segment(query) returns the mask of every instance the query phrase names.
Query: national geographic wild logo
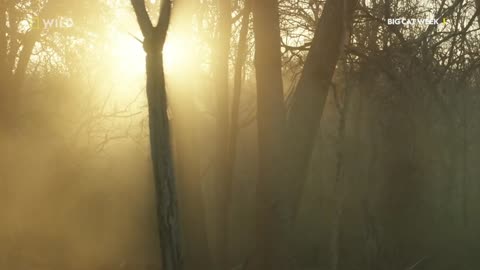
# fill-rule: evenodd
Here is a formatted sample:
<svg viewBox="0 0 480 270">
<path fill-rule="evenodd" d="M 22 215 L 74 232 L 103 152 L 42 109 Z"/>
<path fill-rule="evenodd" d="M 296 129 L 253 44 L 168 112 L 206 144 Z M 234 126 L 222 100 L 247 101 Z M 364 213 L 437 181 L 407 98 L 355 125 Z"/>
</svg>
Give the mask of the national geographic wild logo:
<svg viewBox="0 0 480 270">
<path fill-rule="evenodd" d="M 71 28 L 74 26 L 74 22 L 72 18 L 66 17 L 45 18 L 37 17 L 33 17 L 30 22 L 30 28 L 33 29 L 39 29 L 37 30 L 46 29 L 62 29 Z"/>
</svg>

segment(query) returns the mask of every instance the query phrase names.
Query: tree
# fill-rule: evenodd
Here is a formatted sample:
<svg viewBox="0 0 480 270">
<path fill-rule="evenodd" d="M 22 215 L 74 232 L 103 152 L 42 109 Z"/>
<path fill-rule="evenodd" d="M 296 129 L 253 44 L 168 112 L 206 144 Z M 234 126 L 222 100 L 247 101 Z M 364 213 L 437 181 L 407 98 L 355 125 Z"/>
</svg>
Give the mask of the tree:
<svg viewBox="0 0 480 270">
<path fill-rule="evenodd" d="M 480 8 L 480 0 L 477 0 L 475 1 L 477 9 L 477 14 L 478 22 L 480 25 L 480 10 L 479 12 Z"/>
<path fill-rule="evenodd" d="M 327 96 L 331 85 L 331 81 L 339 58 L 344 49 L 345 41 L 351 26 L 356 0 L 333 1 L 329 0 L 325 4 L 322 14 L 317 23 L 316 29 L 300 79 L 294 92 L 287 122 L 287 152 L 291 161 L 286 166 L 286 175 L 289 179 L 289 188 L 291 192 L 293 201 L 291 203 L 294 212 L 298 208 L 301 195 L 306 178 L 317 132 Z"/>
<path fill-rule="evenodd" d="M 162 257 L 162 270 L 177 270 L 182 269 L 182 257 L 180 243 L 181 243 L 175 179 L 170 137 L 170 126 L 167 111 L 167 98 L 163 62 L 163 49 L 169 25 L 171 10 L 171 0 L 162 1 L 160 14 L 157 25 L 153 26 L 147 11 L 144 0 L 131 0 L 140 28 L 144 37 L 144 49 L 146 53 L 147 95 L 149 112 L 150 142 L 151 154 L 154 176 L 157 201 L 158 233 L 159 232 Z"/>
<path fill-rule="evenodd" d="M 19 90 L 22 85 L 32 53 L 36 43 L 40 40 L 42 32 L 41 28 L 30 29 L 23 33 L 18 32 L 19 24 L 28 11 L 26 10 L 19 10 L 15 5 L 14 1 L 2 1 L 0 5 L 0 85 L 2 88 L 0 95 L 2 102 L 2 110 L 1 115 L 3 122 L 8 123 L 16 118 L 16 113 L 19 100 Z M 53 0 L 44 2 L 41 11 L 36 14 L 40 17 L 50 16 L 55 10 L 55 6 L 58 2 Z"/>
<path fill-rule="evenodd" d="M 219 270 L 226 269 L 228 262 L 228 235 L 231 198 L 232 175 L 228 172 L 229 144 L 229 103 L 229 57 L 232 21 L 231 15 L 232 11 L 232 7 L 230 1 L 217 0 L 218 13 L 219 11 L 215 41 L 215 52 L 213 55 L 214 70 L 213 71 L 216 84 L 215 90 L 216 96 L 216 127 L 215 176 L 216 220 L 217 230 L 214 256 L 215 258 L 215 268 Z"/>
<path fill-rule="evenodd" d="M 24 100 L 29 98 L 23 90 L 25 79 L 29 73 L 33 56 L 39 56 L 48 51 L 52 51 L 63 59 L 66 54 L 66 48 L 70 46 L 81 46 L 77 45 L 57 44 L 59 38 L 85 38 L 91 30 L 81 26 L 87 14 L 92 14 L 92 10 L 96 10 L 103 4 L 99 1 L 94 1 L 87 4 L 83 1 L 73 0 L 66 6 L 62 0 L 9 1 L 3 0 L 0 4 L 0 111 L 1 125 L 11 128 L 18 124 L 18 117 L 26 108 L 20 107 Z M 68 18 L 79 23 L 76 31 L 66 31 L 56 27 L 46 28 L 43 19 L 56 19 L 61 14 L 68 14 Z M 105 13 L 100 13 L 89 17 L 90 21 L 101 17 Z M 35 19 L 38 24 L 34 27 Z"/>
<path fill-rule="evenodd" d="M 256 229 L 256 257 L 254 261 L 254 269 L 285 269 L 285 242 L 283 238 L 286 232 L 281 229 L 285 222 L 281 220 L 285 205 L 277 200 L 283 199 L 277 191 L 282 188 L 282 183 L 277 182 L 280 177 L 278 167 L 283 157 L 282 152 L 286 114 L 283 93 L 282 67 L 280 45 L 280 33 L 278 7 L 278 0 L 266 0 L 264 1 L 254 1 L 252 8 L 255 43 L 255 65 L 257 92 L 257 123 L 258 129 L 259 167 L 257 184 Z"/>
<path fill-rule="evenodd" d="M 258 110 L 257 117 L 259 140 L 259 176 L 257 188 L 257 256 L 256 269 L 290 269 L 292 261 L 288 259 L 288 242 L 299 203 L 318 127 L 337 62 L 344 46 L 345 38 L 352 22 L 355 0 L 346 0 L 342 1 L 330 0 L 326 2 L 321 16 L 317 23 L 316 29 L 300 79 L 293 95 L 293 101 L 287 118 L 284 100 L 281 67 L 280 35 L 278 9 L 278 2 L 274 0 L 255 2 L 253 6 L 255 41 L 255 58 Z"/>
<path fill-rule="evenodd" d="M 203 187 L 206 178 L 203 174 L 204 169 L 198 161 L 203 154 L 200 147 L 199 131 L 203 128 L 201 114 L 195 105 L 195 99 L 190 89 L 197 87 L 199 80 L 197 76 L 200 72 L 200 61 L 193 60 L 186 63 L 177 63 L 181 66 L 182 74 L 188 74 L 189 80 L 178 80 L 173 77 L 169 84 L 170 88 L 175 90 L 169 101 L 173 120 L 172 124 L 174 145 L 175 167 L 178 185 L 177 186 L 183 240 L 184 268 L 194 268 L 200 270 L 210 270 L 212 266 L 212 256 L 207 244 L 208 240 L 205 201 Z M 178 39 L 179 35 L 182 40 L 191 40 L 195 35 L 193 19 L 198 13 L 199 0 L 176 0 L 172 17 L 182 18 L 178 20 L 173 19 L 169 29 Z"/>
</svg>

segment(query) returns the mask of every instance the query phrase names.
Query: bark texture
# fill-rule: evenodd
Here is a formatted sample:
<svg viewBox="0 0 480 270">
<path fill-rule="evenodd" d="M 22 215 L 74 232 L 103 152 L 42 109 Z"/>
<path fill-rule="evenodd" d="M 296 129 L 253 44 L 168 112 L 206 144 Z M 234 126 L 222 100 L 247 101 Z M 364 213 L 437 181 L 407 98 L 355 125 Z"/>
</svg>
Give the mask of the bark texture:
<svg viewBox="0 0 480 270">
<path fill-rule="evenodd" d="M 144 47 L 146 54 L 147 92 L 149 115 L 151 154 L 155 184 L 157 203 L 158 231 L 159 230 L 162 259 L 162 269 L 167 270 L 177 270 L 182 269 L 181 241 L 180 232 L 175 179 L 171 146 L 169 121 L 167 111 L 167 96 L 165 82 L 162 52 L 167 33 L 170 18 L 171 8 L 171 4 L 170 0 L 166 0 L 162 1 L 161 11 L 157 26 L 153 26 L 147 12 L 144 0 L 131 0 L 140 27 L 144 36 Z"/>
</svg>

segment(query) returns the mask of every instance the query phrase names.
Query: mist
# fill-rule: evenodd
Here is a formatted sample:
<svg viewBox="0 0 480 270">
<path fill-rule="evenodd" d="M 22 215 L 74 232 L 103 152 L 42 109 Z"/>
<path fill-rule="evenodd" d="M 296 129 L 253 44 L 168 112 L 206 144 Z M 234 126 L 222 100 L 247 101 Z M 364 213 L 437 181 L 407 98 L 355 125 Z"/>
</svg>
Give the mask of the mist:
<svg viewBox="0 0 480 270">
<path fill-rule="evenodd" d="M 153 1 L 69 0 L 4 0 L 0 2 L 0 269 L 99 270 L 228 270 L 286 270 L 475 269 L 479 266 L 480 180 L 480 128 L 477 119 L 480 114 L 480 4 L 477 0 L 449 1 L 393 0 L 329 0 L 325 1 L 289 0 L 239 0 L 231 1 L 195 0 Z"/>
</svg>

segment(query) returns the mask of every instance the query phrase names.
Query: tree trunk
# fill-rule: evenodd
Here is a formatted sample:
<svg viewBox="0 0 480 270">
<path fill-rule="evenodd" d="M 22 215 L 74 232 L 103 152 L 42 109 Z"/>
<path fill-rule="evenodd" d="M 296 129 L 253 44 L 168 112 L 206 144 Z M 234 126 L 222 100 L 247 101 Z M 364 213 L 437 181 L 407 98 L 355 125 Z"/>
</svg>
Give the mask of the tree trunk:
<svg viewBox="0 0 480 270">
<path fill-rule="evenodd" d="M 211 253 L 208 247 L 208 238 L 205 199 L 203 187 L 206 178 L 202 176 L 201 159 L 204 155 L 200 147 L 200 138 L 198 134 L 203 127 L 201 115 L 195 106 L 191 90 L 197 86 L 198 75 L 200 71 L 200 64 L 195 61 L 189 61 L 189 63 L 179 63 L 182 73 L 189 75 L 189 80 L 179 79 L 175 76 L 169 84 L 175 91 L 169 99 L 173 119 L 172 124 L 175 149 L 175 167 L 176 171 L 179 206 L 181 210 L 180 215 L 183 240 L 184 269 L 211 270 L 213 265 Z M 188 40 L 193 34 L 192 20 L 195 16 L 196 8 L 199 4 L 199 0 L 176 0 L 172 18 L 182 18 L 178 20 L 173 19 L 169 30 L 182 36 L 181 40 Z"/>
<path fill-rule="evenodd" d="M 240 106 L 241 95 L 245 61 L 248 47 L 247 39 L 249 28 L 251 8 L 251 0 L 246 0 L 243 12 L 241 26 L 239 37 L 237 54 L 235 60 L 233 93 L 229 126 L 228 133 L 227 157 L 226 162 L 225 181 L 227 181 L 225 189 L 225 196 L 228 201 L 223 210 L 225 212 L 224 215 L 229 216 L 231 212 L 231 208 L 234 176 L 237 152 L 237 146 L 239 130 Z M 224 255 L 228 263 L 231 258 L 232 248 L 228 234 L 228 225 L 224 241 L 225 245 Z"/>
<path fill-rule="evenodd" d="M 331 270 L 337 270 L 339 267 L 341 249 L 341 245 L 342 223 L 345 201 L 347 197 L 347 190 L 348 186 L 347 179 L 345 176 L 346 158 L 346 131 L 350 105 L 351 91 L 348 81 L 347 63 L 345 59 L 343 59 L 342 68 L 343 77 L 346 82 L 343 91 L 343 95 L 338 94 L 337 89 L 334 89 L 334 95 L 339 116 L 338 125 L 338 129 L 336 147 L 337 154 L 335 180 L 334 185 L 334 214 L 332 222 L 332 229 L 330 246 L 331 250 Z"/>
<path fill-rule="evenodd" d="M 341 54 L 351 25 L 354 8 L 356 0 L 328 0 L 325 5 L 316 30 L 300 79 L 294 93 L 291 107 L 289 111 L 287 125 L 287 156 L 289 160 L 285 167 L 285 173 L 291 193 L 291 204 L 293 213 L 298 209 L 304 185 L 307 179 L 310 160 L 316 138 L 317 132 L 336 65 Z"/>
<path fill-rule="evenodd" d="M 191 122 L 196 120 L 193 109 L 193 101 L 182 98 L 183 106 L 178 110 L 173 110 L 174 119 L 173 123 L 176 155 L 175 164 L 176 173 L 178 184 L 178 194 L 179 206 L 182 210 L 180 214 L 183 238 L 184 256 L 184 264 L 186 269 L 211 270 L 212 265 L 211 256 L 208 246 L 208 240 L 204 198 L 202 184 L 204 182 L 201 175 L 201 169 L 198 164 L 198 160 L 202 155 L 199 150 L 194 136 L 199 129 Z"/>
<path fill-rule="evenodd" d="M 144 0 L 131 0 L 140 27 L 144 36 L 144 48 L 146 52 L 147 94 L 149 113 L 150 139 L 152 164 L 154 176 L 157 205 L 158 228 L 160 240 L 162 259 L 162 270 L 178 270 L 182 269 L 182 258 L 180 245 L 181 241 L 178 215 L 178 211 L 175 180 L 171 147 L 169 121 L 167 111 L 167 98 L 163 65 L 163 57 L 162 52 L 169 24 L 171 9 L 171 4 L 170 0 L 163 0 L 161 10 L 157 26 L 153 26 L 147 12 Z"/>
<path fill-rule="evenodd" d="M 7 75 L 6 61 L 7 57 L 7 43 L 8 45 L 7 36 L 7 24 L 6 7 L 2 5 L 0 5 L 0 76 L 0 87 L 1 85 L 3 90 L 4 88 L 3 81 Z"/>
<path fill-rule="evenodd" d="M 288 269 L 286 252 L 287 248 L 285 240 L 286 235 L 284 217 L 284 211 L 286 207 L 281 189 L 285 186 L 277 180 L 281 179 L 278 169 L 283 157 L 282 150 L 286 117 L 286 111 L 284 102 L 281 66 L 280 36 L 278 6 L 277 0 L 265 0 L 261 1 L 254 1 L 252 7 L 255 42 L 255 63 L 257 94 L 257 115 L 259 158 L 259 167 L 257 187 L 256 218 L 256 250 L 253 265 L 254 269 L 262 270 L 269 269 Z"/>
<path fill-rule="evenodd" d="M 9 111 L 6 106 L 11 106 L 8 98 L 10 94 L 11 90 L 9 86 L 9 82 L 11 77 L 11 71 L 7 64 L 7 47 L 8 43 L 7 36 L 7 11 L 5 5 L 0 5 L 0 119 L 1 127 L 3 127 L 4 123 L 11 120 L 9 119 Z"/>
<path fill-rule="evenodd" d="M 216 40 L 217 44 L 216 50 L 214 54 L 215 72 L 214 78 L 216 86 L 216 136 L 215 177 L 216 219 L 216 223 L 215 260 L 215 269 L 220 270 L 226 269 L 228 262 L 227 256 L 229 225 L 229 221 L 231 198 L 231 182 L 232 180 L 227 171 L 229 126 L 229 97 L 228 93 L 229 87 L 229 57 L 231 30 L 231 6 L 230 1 L 218 0 L 219 17 L 217 27 L 218 31 Z"/>
<path fill-rule="evenodd" d="M 19 18 L 14 12 L 14 2 L 8 4 L 3 2 L 0 7 L 0 122 L 3 127 L 10 129 L 17 125 L 17 120 L 19 112 L 20 89 L 23 83 L 31 56 L 36 43 L 40 40 L 42 29 L 32 29 L 27 32 L 20 39 L 20 33 L 17 32 Z M 58 1 L 54 0 L 47 2 L 40 13 L 40 17 L 45 17 L 52 14 L 55 10 L 54 8 Z"/>
<path fill-rule="evenodd" d="M 307 177 L 307 171 L 316 136 L 317 130 L 333 75 L 352 21 L 355 0 L 327 0 L 315 33 L 311 48 L 293 98 L 292 106 L 286 119 L 282 80 L 278 4 L 277 0 L 266 0 L 254 2 L 253 8 L 255 39 L 255 59 L 258 108 L 257 117 L 259 137 L 259 179 L 257 187 L 257 239 L 255 269 L 287 269 L 292 268 L 290 257 L 292 252 L 287 252 L 290 245 L 289 240 L 304 183 Z"/>
<path fill-rule="evenodd" d="M 236 151 L 239 128 L 239 115 L 243 76 L 242 78 L 248 46 L 247 41 L 247 35 L 248 35 L 250 19 L 249 18 L 251 11 L 251 0 L 246 0 L 243 14 L 237 52 L 234 75 L 233 95 L 231 113 L 228 147 L 227 175 L 229 179 L 233 180 L 236 157 Z"/>
<path fill-rule="evenodd" d="M 475 3 L 476 3 L 477 13 L 478 22 L 480 25 L 480 0 L 476 0 Z"/>
</svg>

